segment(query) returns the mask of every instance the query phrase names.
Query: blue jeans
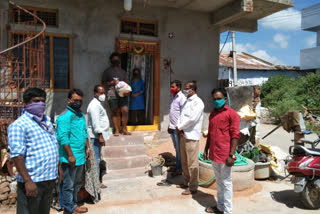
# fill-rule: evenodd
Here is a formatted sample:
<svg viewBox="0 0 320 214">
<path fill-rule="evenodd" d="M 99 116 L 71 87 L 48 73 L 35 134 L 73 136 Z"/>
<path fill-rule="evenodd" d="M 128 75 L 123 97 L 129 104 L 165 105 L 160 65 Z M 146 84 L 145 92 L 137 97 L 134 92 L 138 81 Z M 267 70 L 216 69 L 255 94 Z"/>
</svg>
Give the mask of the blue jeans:
<svg viewBox="0 0 320 214">
<path fill-rule="evenodd" d="M 64 214 L 71 214 L 74 212 L 77 205 L 77 195 L 80 188 L 80 185 L 79 185 L 82 180 L 80 180 L 84 177 L 83 175 L 83 171 L 84 165 L 77 166 L 73 167 L 66 163 L 62 163 L 61 165 L 63 172 L 63 180 L 61 186 L 61 192 L 62 202 L 64 209 Z"/>
<path fill-rule="evenodd" d="M 182 171 L 181 162 L 180 144 L 180 137 L 177 133 L 176 130 L 171 129 L 171 138 L 173 142 L 175 150 L 176 150 L 176 169 Z"/>
<path fill-rule="evenodd" d="M 101 152 L 101 144 L 100 144 L 98 139 L 91 138 L 91 141 L 95 155 L 96 158 L 98 173 L 100 179 L 100 168 L 101 154 L 100 156 Z"/>
</svg>

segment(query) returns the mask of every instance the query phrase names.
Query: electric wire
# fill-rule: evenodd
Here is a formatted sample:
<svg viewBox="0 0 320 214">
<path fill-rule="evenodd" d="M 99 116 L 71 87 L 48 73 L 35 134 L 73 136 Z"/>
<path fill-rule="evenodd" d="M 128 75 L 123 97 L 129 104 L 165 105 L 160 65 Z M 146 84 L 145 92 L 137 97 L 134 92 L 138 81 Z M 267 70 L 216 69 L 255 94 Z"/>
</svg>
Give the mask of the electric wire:
<svg viewBox="0 0 320 214">
<path fill-rule="evenodd" d="M 224 47 L 227 41 L 229 36 L 230 36 L 230 31 L 229 31 L 223 45 L 219 53 L 219 57 L 220 55 L 221 54 Z"/>
</svg>

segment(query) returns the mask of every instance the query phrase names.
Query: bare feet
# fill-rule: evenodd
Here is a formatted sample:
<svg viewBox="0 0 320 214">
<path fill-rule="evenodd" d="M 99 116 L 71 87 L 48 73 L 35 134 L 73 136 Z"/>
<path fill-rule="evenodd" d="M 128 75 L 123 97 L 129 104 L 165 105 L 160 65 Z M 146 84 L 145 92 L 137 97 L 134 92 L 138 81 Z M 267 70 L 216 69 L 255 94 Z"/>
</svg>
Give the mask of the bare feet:
<svg viewBox="0 0 320 214">
<path fill-rule="evenodd" d="M 123 135 L 133 135 L 131 133 L 124 129 L 122 132 Z"/>
<path fill-rule="evenodd" d="M 85 213 L 88 212 L 88 208 L 87 207 L 83 207 L 77 206 L 75 210 L 75 212 L 81 213 Z"/>
<path fill-rule="evenodd" d="M 115 131 L 114 136 L 119 136 L 120 135 L 119 131 Z"/>
<path fill-rule="evenodd" d="M 108 187 L 102 183 L 100 185 L 101 190 L 102 189 L 104 189 Z"/>
</svg>

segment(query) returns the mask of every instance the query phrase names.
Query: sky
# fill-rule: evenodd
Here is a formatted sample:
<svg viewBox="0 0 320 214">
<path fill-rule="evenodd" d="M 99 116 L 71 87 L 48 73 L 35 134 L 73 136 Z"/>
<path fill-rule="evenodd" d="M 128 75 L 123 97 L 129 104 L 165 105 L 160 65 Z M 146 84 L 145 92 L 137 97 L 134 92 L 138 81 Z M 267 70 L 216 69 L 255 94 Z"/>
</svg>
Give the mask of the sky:
<svg viewBox="0 0 320 214">
<path fill-rule="evenodd" d="M 300 62 L 300 49 L 310 48 L 316 46 L 316 33 L 307 31 L 301 31 L 301 9 L 320 3 L 320 0 L 293 0 L 295 6 L 286 10 L 281 11 L 259 20 L 258 25 L 258 31 L 254 33 L 246 33 L 236 32 L 236 52 L 246 52 L 253 55 L 278 65 L 284 65 L 299 66 Z M 230 51 L 232 47 L 231 36 L 227 37 L 228 31 L 220 34 L 220 50 L 224 51 Z M 224 48 L 221 48 L 226 40 Z"/>
</svg>

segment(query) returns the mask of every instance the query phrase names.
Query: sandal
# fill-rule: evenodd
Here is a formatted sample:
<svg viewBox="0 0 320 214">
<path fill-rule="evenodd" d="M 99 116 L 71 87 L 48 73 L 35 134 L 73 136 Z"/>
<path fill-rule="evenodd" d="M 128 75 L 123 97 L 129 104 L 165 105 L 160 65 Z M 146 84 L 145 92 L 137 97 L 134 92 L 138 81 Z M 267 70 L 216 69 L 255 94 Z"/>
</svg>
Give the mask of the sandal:
<svg viewBox="0 0 320 214">
<path fill-rule="evenodd" d="M 158 182 L 157 185 L 158 186 L 171 186 L 171 184 L 166 181 L 160 181 L 162 182 Z"/>
<path fill-rule="evenodd" d="M 217 206 L 213 206 L 215 207 L 207 207 L 205 210 L 205 212 L 209 213 L 222 214 L 224 213 L 218 209 Z"/>
</svg>

